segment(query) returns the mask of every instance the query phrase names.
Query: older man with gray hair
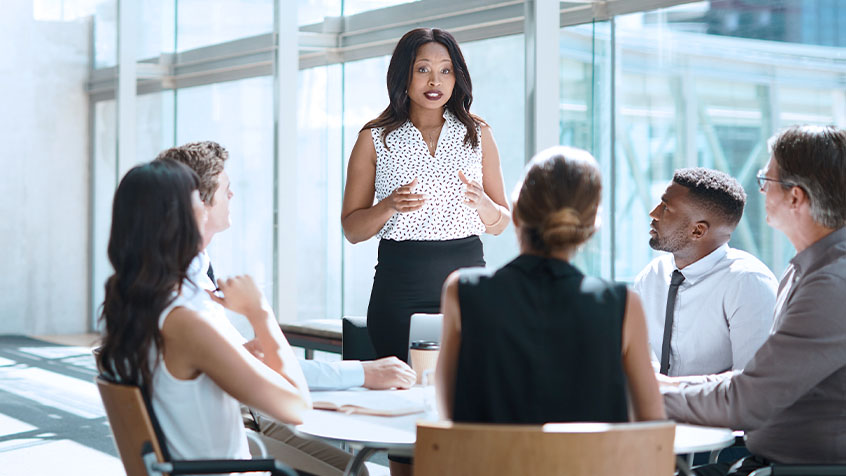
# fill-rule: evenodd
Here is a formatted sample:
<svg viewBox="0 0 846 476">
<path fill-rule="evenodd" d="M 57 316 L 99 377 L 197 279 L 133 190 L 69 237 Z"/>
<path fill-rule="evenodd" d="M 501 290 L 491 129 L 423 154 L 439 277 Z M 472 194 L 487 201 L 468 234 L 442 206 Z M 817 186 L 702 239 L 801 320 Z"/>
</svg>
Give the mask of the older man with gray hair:
<svg viewBox="0 0 846 476">
<path fill-rule="evenodd" d="M 695 470 L 698 475 L 745 475 L 771 463 L 846 463 L 846 309 L 843 305 L 846 286 L 846 130 L 830 126 L 794 126 L 776 135 L 770 142 L 771 158 L 757 178 L 765 203 L 768 224 L 786 235 L 797 251 L 780 282 L 773 327 L 768 338 L 743 370 L 698 377 L 662 378 L 665 407 L 670 418 L 681 422 L 728 427 L 746 431 L 747 447 L 752 454 L 731 466 L 727 464 L 708 465 Z"/>
</svg>

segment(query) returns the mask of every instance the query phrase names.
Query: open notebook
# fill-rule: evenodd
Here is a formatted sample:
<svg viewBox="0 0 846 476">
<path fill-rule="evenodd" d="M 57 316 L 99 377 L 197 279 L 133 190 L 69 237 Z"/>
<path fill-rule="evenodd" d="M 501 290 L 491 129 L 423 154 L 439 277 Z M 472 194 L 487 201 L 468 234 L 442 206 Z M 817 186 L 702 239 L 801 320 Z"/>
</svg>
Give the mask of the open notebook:
<svg viewBox="0 0 846 476">
<path fill-rule="evenodd" d="M 340 412 L 379 416 L 400 416 L 426 412 L 422 395 L 417 389 L 403 390 L 362 390 L 332 391 L 318 391 L 312 392 L 313 404 L 314 409 L 339 411 Z"/>
</svg>

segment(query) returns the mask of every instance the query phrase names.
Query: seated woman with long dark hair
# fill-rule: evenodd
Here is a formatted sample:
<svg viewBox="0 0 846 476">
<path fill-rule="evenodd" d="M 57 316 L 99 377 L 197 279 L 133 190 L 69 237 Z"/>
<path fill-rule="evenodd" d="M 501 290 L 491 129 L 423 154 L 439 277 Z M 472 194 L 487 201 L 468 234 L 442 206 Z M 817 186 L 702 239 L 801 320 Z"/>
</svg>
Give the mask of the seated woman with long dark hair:
<svg viewBox="0 0 846 476">
<path fill-rule="evenodd" d="M 639 298 L 625 286 L 584 275 L 569 262 L 576 252 L 596 231 L 601 189 L 599 165 L 586 151 L 558 146 L 539 153 L 529 165 L 513 199 L 513 219 L 522 254 L 499 270 L 465 269 L 453 273 L 445 282 L 442 299 L 443 337 L 436 375 L 440 416 L 462 422 L 517 423 L 530 424 L 576 421 L 617 422 L 665 419 L 662 401 L 650 362 L 645 321 Z M 633 415 L 629 416 L 627 397 L 631 399 Z"/>
<path fill-rule="evenodd" d="M 191 302 L 191 293 L 183 285 L 190 264 L 202 247 L 201 231 L 206 219 L 206 211 L 198 192 L 198 177 L 187 167 L 172 160 L 160 160 L 133 167 L 123 179 L 115 192 L 108 255 L 115 272 L 107 281 L 101 319 L 105 325 L 105 333 L 98 360 L 99 366 L 116 381 L 141 385 L 151 400 L 172 456 L 179 459 L 250 458 L 238 400 L 283 422 L 300 423 L 302 413 L 311 405 L 308 389 L 296 359 L 258 288 L 248 275 L 218 281 L 223 297 L 212 296 L 222 305 L 247 317 L 262 349 L 257 358 L 231 337 L 231 325 L 212 318 Z"/>
</svg>

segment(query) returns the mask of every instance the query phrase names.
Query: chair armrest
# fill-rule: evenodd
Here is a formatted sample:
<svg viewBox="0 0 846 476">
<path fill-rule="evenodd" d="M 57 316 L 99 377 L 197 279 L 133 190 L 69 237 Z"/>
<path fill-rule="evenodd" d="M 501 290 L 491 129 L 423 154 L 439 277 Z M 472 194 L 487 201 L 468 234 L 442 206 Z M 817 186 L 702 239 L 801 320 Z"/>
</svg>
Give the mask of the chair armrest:
<svg viewBox="0 0 846 476">
<path fill-rule="evenodd" d="M 246 429 L 246 434 L 248 441 L 251 447 L 251 455 L 254 457 L 258 456 L 262 458 L 267 458 L 269 454 L 268 453 L 267 448 L 264 442 L 259 435 L 259 433 L 250 429 Z M 259 454 L 254 453 L 252 446 L 254 445 L 259 452 Z"/>
<path fill-rule="evenodd" d="M 216 460 L 212 459 L 200 460 L 178 460 L 167 462 L 158 462 L 150 442 L 144 442 L 142 449 L 141 456 L 148 474 L 152 476 L 166 473 L 174 475 L 179 474 L 207 474 L 236 473 L 262 471 L 270 472 L 273 476 L 298 476 L 297 472 L 288 466 L 273 459 L 224 459 Z"/>
<path fill-rule="evenodd" d="M 825 476 L 842 475 L 846 474 L 846 465 L 827 465 L 823 464 L 817 465 L 812 464 L 806 465 L 796 464 L 792 465 L 780 464 L 775 464 L 758 469 L 749 474 L 752 476 Z"/>
<path fill-rule="evenodd" d="M 168 463 L 157 463 L 157 465 L 170 465 L 170 469 L 166 470 L 162 467 L 162 471 L 173 475 L 184 474 L 205 474 L 236 473 L 260 471 L 267 471 L 276 476 L 297 476 L 296 472 L 288 466 L 273 459 L 248 459 L 244 460 L 186 460 L 172 461 Z"/>
</svg>

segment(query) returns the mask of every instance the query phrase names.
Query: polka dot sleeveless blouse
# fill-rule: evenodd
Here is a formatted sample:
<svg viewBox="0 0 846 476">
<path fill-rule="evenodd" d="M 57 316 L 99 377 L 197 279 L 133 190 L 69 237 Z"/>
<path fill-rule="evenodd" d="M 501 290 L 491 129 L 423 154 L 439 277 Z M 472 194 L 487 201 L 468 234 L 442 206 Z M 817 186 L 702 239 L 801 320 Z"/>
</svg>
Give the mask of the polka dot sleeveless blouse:
<svg viewBox="0 0 846 476">
<path fill-rule="evenodd" d="M 378 233 L 376 238 L 400 241 L 410 240 L 429 241 L 459 239 L 484 233 L 485 227 L 476 210 L 466 206 L 463 202 L 465 188 L 458 176 L 458 171 L 462 171 L 468 179 L 482 183 L 482 157 L 481 142 L 476 148 L 463 143 L 467 128 L 451 112 L 444 111 L 445 120 L 437 145 L 435 156 L 431 156 L 419 130 L 409 120 L 387 136 L 388 151 L 382 143 L 383 128 L 372 128 L 371 133 L 377 157 L 375 184 L 376 197 L 379 202 L 387 197 L 397 188 L 417 178 L 418 182 L 414 192 L 428 196 L 425 205 L 417 211 L 406 213 L 395 213 Z M 477 133 L 481 139 L 480 127 L 476 125 Z"/>
</svg>

